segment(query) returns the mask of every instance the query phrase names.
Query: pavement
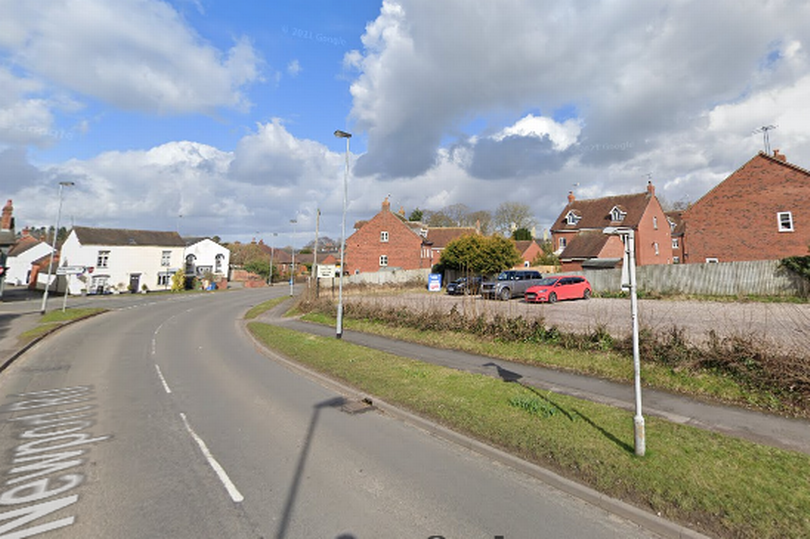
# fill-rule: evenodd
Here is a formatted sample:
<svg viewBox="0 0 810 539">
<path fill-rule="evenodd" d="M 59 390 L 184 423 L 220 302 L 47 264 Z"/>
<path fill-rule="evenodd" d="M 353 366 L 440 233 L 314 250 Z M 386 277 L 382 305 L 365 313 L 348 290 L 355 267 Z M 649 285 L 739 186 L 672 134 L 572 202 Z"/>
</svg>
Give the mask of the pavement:
<svg viewBox="0 0 810 539">
<path fill-rule="evenodd" d="M 0 372 L 4 368 L 31 346 L 35 343 L 33 341 L 26 346 L 21 345 L 19 338 L 23 333 L 38 326 L 40 317 L 42 294 L 38 292 L 32 292 L 22 287 L 12 287 L 7 285 L 0 302 Z"/>
</svg>

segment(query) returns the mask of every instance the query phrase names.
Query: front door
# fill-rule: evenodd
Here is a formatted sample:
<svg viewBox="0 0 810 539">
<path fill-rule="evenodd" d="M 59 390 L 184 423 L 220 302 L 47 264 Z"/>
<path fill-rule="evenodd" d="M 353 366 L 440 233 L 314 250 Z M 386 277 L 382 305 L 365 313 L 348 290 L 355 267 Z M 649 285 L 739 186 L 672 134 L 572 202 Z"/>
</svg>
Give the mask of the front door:
<svg viewBox="0 0 810 539">
<path fill-rule="evenodd" d="M 130 279 L 129 289 L 131 293 L 137 293 L 139 289 L 140 274 L 131 274 Z"/>
</svg>

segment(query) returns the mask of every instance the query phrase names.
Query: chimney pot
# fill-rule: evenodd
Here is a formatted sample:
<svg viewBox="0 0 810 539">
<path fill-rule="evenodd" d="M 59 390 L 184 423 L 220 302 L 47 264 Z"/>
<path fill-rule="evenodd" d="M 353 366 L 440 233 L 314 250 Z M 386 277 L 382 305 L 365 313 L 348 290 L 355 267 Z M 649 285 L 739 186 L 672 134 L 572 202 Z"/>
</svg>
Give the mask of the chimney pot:
<svg viewBox="0 0 810 539">
<path fill-rule="evenodd" d="M 647 187 L 647 191 L 650 196 L 654 196 L 655 194 L 655 188 L 651 181 L 648 181 Z"/>
<path fill-rule="evenodd" d="M 573 191 L 569 191 L 568 198 L 568 203 L 571 204 L 575 201 L 575 197 L 573 193 Z"/>
<path fill-rule="evenodd" d="M 786 162 L 786 157 L 784 154 L 780 153 L 779 149 L 775 149 L 774 152 L 773 156 L 774 158 L 783 162 Z"/>
</svg>

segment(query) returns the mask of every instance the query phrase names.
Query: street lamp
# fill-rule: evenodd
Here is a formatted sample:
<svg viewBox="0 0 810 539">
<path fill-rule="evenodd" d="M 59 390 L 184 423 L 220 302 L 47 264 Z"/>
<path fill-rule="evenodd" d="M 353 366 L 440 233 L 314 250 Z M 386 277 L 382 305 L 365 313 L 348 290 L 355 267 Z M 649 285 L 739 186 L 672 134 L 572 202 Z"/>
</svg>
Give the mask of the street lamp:
<svg viewBox="0 0 810 539">
<path fill-rule="evenodd" d="M 343 331 L 343 281 L 344 269 L 345 233 L 346 208 L 347 202 L 347 185 L 349 169 L 349 153 L 351 134 L 337 129 L 334 134 L 337 138 L 346 138 L 346 146 L 345 167 L 343 188 L 342 222 L 341 235 L 340 258 L 339 297 L 337 311 L 336 338 L 341 339 Z"/>
<path fill-rule="evenodd" d="M 273 284 L 273 272 L 274 250 L 274 246 L 275 240 L 271 240 L 271 249 L 270 268 L 269 283 L 271 287 Z M 279 233 L 273 233 L 272 236 L 277 238 L 278 234 Z"/>
<path fill-rule="evenodd" d="M 58 199 L 58 209 L 55 228 L 52 240 L 52 248 L 49 261 L 46 286 L 45 287 L 41 309 L 41 313 L 45 315 L 53 267 L 54 255 L 56 248 L 56 243 L 61 216 L 63 187 L 72 187 L 76 183 L 69 181 L 59 182 Z M 67 295 L 67 290 L 65 292 Z"/>
<path fill-rule="evenodd" d="M 604 234 L 618 236 L 622 238 L 624 245 L 624 251 L 622 277 L 622 287 L 629 286 L 631 302 L 632 340 L 634 371 L 635 404 L 634 429 L 635 455 L 644 457 L 645 451 L 645 425 L 642 413 L 640 365 L 638 308 L 636 274 L 635 239 L 635 232 L 632 228 L 624 227 L 607 227 L 602 230 Z"/>
<path fill-rule="evenodd" d="M 297 219 L 291 219 L 290 222 L 293 226 L 293 234 L 291 242 L 292 263 L 291 267 L 290 284 L 290 296 L 294 295 L 293 289 L 295 273 L 295 250 L 294 246 L 295 226 L 297 223 Z"/>
</svg>

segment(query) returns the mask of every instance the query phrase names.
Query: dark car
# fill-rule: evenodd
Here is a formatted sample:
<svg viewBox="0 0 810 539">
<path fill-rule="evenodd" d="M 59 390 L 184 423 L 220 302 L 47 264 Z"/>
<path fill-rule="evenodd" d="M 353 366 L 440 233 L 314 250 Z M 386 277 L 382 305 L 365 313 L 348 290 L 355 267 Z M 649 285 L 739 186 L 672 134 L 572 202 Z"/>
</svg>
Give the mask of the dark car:
<svg viewBox="0 0 810 539">
<path fill-rule="evenodd" d="M 447 284 L 446 290 L 448 295 L 475 295 L 479 294 L 480 288 L 482 281 L 482 277 L 462 277 Z"/>
<path fill-rule="evenodd" d="M 592 292 L 592 287 L 585 277 L 579 276 L 562 276 L 560 277 L 550 277 L 544 279 L 536 285 L 529 288 L 525 294 L 525 301 L 535 303 L 543 302 L 554 303 L 559 300 L 576 299 L 589 299 Z"/>
</svg>

